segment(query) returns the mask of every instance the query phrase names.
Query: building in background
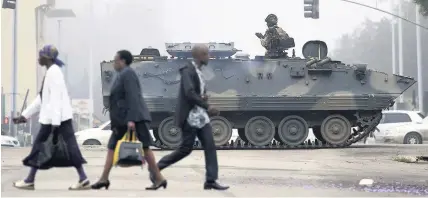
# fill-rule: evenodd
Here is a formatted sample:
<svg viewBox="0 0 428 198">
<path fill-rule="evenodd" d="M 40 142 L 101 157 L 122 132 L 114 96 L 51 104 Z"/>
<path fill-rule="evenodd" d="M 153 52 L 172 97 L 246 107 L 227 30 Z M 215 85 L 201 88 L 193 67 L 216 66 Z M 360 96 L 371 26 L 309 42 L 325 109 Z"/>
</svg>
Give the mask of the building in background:
<svg viewBox="0 0 428 198">
<path fill-rule="evenodd" d="M 36 72 L 38 67 L 36 55 L 35 26 L 35 8 L 40 5 L 40 0 L 27 0 L 18 2 L 18 24 L 17 47 L 17 78 L 16 107 L 19 112 L 24 100 L 27 89 L 29 90 L 28 100 L 32 100 L 37 94 Z M 13 47 L 14 9 L 1 9 L 1 40 L 2 38 L 1 53 L 2 58 L 1 61 L 1 80 L 2 90 L 4 95 L 2 105 L 2 124 L 4 124 L 5 118 L 10 116 L 11 109 L 12 83 L 13 53 L 14 49 Z"/>
</svg>

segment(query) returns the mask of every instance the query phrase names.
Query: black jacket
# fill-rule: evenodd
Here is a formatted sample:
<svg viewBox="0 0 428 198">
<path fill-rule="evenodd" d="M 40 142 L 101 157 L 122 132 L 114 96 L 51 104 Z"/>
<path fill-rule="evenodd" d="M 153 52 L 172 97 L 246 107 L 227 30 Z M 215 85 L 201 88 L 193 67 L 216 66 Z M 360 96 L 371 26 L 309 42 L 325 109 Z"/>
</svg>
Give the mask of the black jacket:
<svg viewBox="0 0 428 198">
<path fill-rule="evenodd" d="M 109 98 L 109 110 L 110 118 L 112 125 L 126 125 L 130 121 L 137 122 L 142 121 L 146 121 L 151 122 L 151 118 L 150 113 L 146 104 L 143 97 L 140 82 L 137 75 L 134 70 L 130 67 L 126 67 L 121 71 L 119 72 L 116 79 L 113 84 L 111 88 L 111 92 Z"/>
<path fill-rule="evenodd" d="M 183 127 L 184 123 L 185 123 L 189 113 L 192 108 L 196 105 L 208 110 L 208 104 L 201 96 L 200 83 L 198 75 L 195 66 L 190 62 L 185 66 L 180 69 L 181 79 L 180 84 L 175 113 L 175 124 L 179 127 Z M 206 88 L 204 92 L 206 93 Z"/>
</svg>

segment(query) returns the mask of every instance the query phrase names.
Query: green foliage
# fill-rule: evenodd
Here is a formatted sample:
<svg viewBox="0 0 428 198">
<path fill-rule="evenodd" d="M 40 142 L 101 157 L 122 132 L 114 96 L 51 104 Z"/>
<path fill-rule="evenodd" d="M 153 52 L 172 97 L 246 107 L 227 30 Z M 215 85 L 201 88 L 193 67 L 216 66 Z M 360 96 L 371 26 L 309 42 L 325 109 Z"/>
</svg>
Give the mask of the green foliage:
<svg viewBox="0 0 428 198">
<path fill-rule="evenodd" d="M 424 16 L 428 16 L 428 0 L 414 0 L 412 1 L 420 6 L 420 13 Z"/>
</svg>

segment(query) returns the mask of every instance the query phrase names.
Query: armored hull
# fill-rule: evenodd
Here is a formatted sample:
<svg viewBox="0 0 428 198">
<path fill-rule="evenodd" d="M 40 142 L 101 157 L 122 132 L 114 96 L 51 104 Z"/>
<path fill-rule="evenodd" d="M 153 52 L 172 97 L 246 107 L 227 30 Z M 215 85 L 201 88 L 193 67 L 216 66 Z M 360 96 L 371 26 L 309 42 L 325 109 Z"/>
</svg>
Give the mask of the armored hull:
<svg viewBox="0 0 428 198">
<path fill-rule="evenodd" d="M 416 82 L 411 78 L 367 69 L 365 64 L 349 65 L 326 58 L 326 44 L 321 41 L 307 42 L 314 48 L 318 44 L 318 54 L 325 54 L 315 57 L 304 51 L 305 58 L 290 57 L 271 59 L 261 56 L 257 56 L 253 59 L 238 59 L 227 57 L 216 56 L 215 51 L 211 51 L 214 57 L 202 71 L 206 79 L 209 98 L 209 103 L 221 111 L 220 116 L 212 117 L 211 121 L 216 145 L 223 148 L 254 148 L 313 147 L 339 147 L 348 146 L 362 139 L 375 129 L 381 118 L 381 111 L 392 106 L 395 99 Z M 178 69 L 188 63 L 189 55 L 184 49 L 172 54 L 182 54 L 181 58 L 170 58 L 158 56 L 150 57 L 138 56 L 132 65 L 139 77 L 143 88 L 144 98 L 151 112 L 153 120 L 151 126 L 158 146 L 162 148 L 175 148 L 181 143 L 181 131 L 173 123 L 173 112 L 175 108 L 180 80 Z M 112 62 L 102 62 L 101 71 L 104 105 L 108 106 L 107 99 L 111 85 L 115 78 Z M 309 133 L 311 127 L 317 140 L 313 142 L 305 142 Z M 238 140 L 230 141 L 233 128 L 238 129 L 239 136 Z M 227 49 L 223 49 L 220 53 L 224 54 Z M 167 44 L 167 49 L 174 44 Z M 310 51 L 306 45 L 306 51 Z"/>
</svg>

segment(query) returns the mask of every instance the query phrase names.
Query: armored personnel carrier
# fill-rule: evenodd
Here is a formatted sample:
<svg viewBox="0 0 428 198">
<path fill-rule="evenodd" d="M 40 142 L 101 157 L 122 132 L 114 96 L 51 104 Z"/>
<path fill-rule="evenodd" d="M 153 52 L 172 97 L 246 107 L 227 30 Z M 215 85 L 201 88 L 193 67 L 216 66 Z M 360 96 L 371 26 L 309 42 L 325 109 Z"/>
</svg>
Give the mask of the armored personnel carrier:
<svg viewBox="0 0 428 198">
<path fill-rule="evenodd" d="M 220 148 L 236 149 L 253 148 L 314 148 L 347 147 L 367 136 L 375 129 L 382 117 L 381 111 L 392 106 L 395 99 L 416 82 L 413 78 L 385 73 L 368 69 L 366 64 L 346 64 L 327 57 L 328 49 L 324 41 L 307 41 L 302 50 L 303 57 L 296 57 L 294 49 L 290 57 L 286 52 L 282 57 L 257 56 L 250 58 L 247 54 L 231 57 L 240 50 L 235 49 L 234 43 L 205 43 L 209 48 L 211 59 L 208 65 L 203 70 L 206 79 L 210 104 L 220 110 L 220 115 L 211 118 L 215 143 Z M 180 78 L 178 70 L 191 59 L 191 50 L 195 43 L 166 43 L 166 50 L 171 57 L 161 56 L 159 50 L 152 48 L 144 48 L 139 55 L 134 56 L 133 67 L 139 75 L 143 90 L 145 100 L 149 107 L 153 120 L 151 126 L 158 147 L 166 149 L 177 147 L 181 141 L 181 130 L 174 125 L 173 117 Z M 102 91 L 105 105 L 107 108 L 110 88 L 115 76 L 113 61 L 101 63 Z M 286 51 L 294 47 L 294 38 L 290 39 L 282 44 Z M 317 140 L 313 142 L 306 142 L 311 127 Z M 231 140 L 233 128 L 237 129 L 239 136 L 236 140 Z"/>
</svg>

